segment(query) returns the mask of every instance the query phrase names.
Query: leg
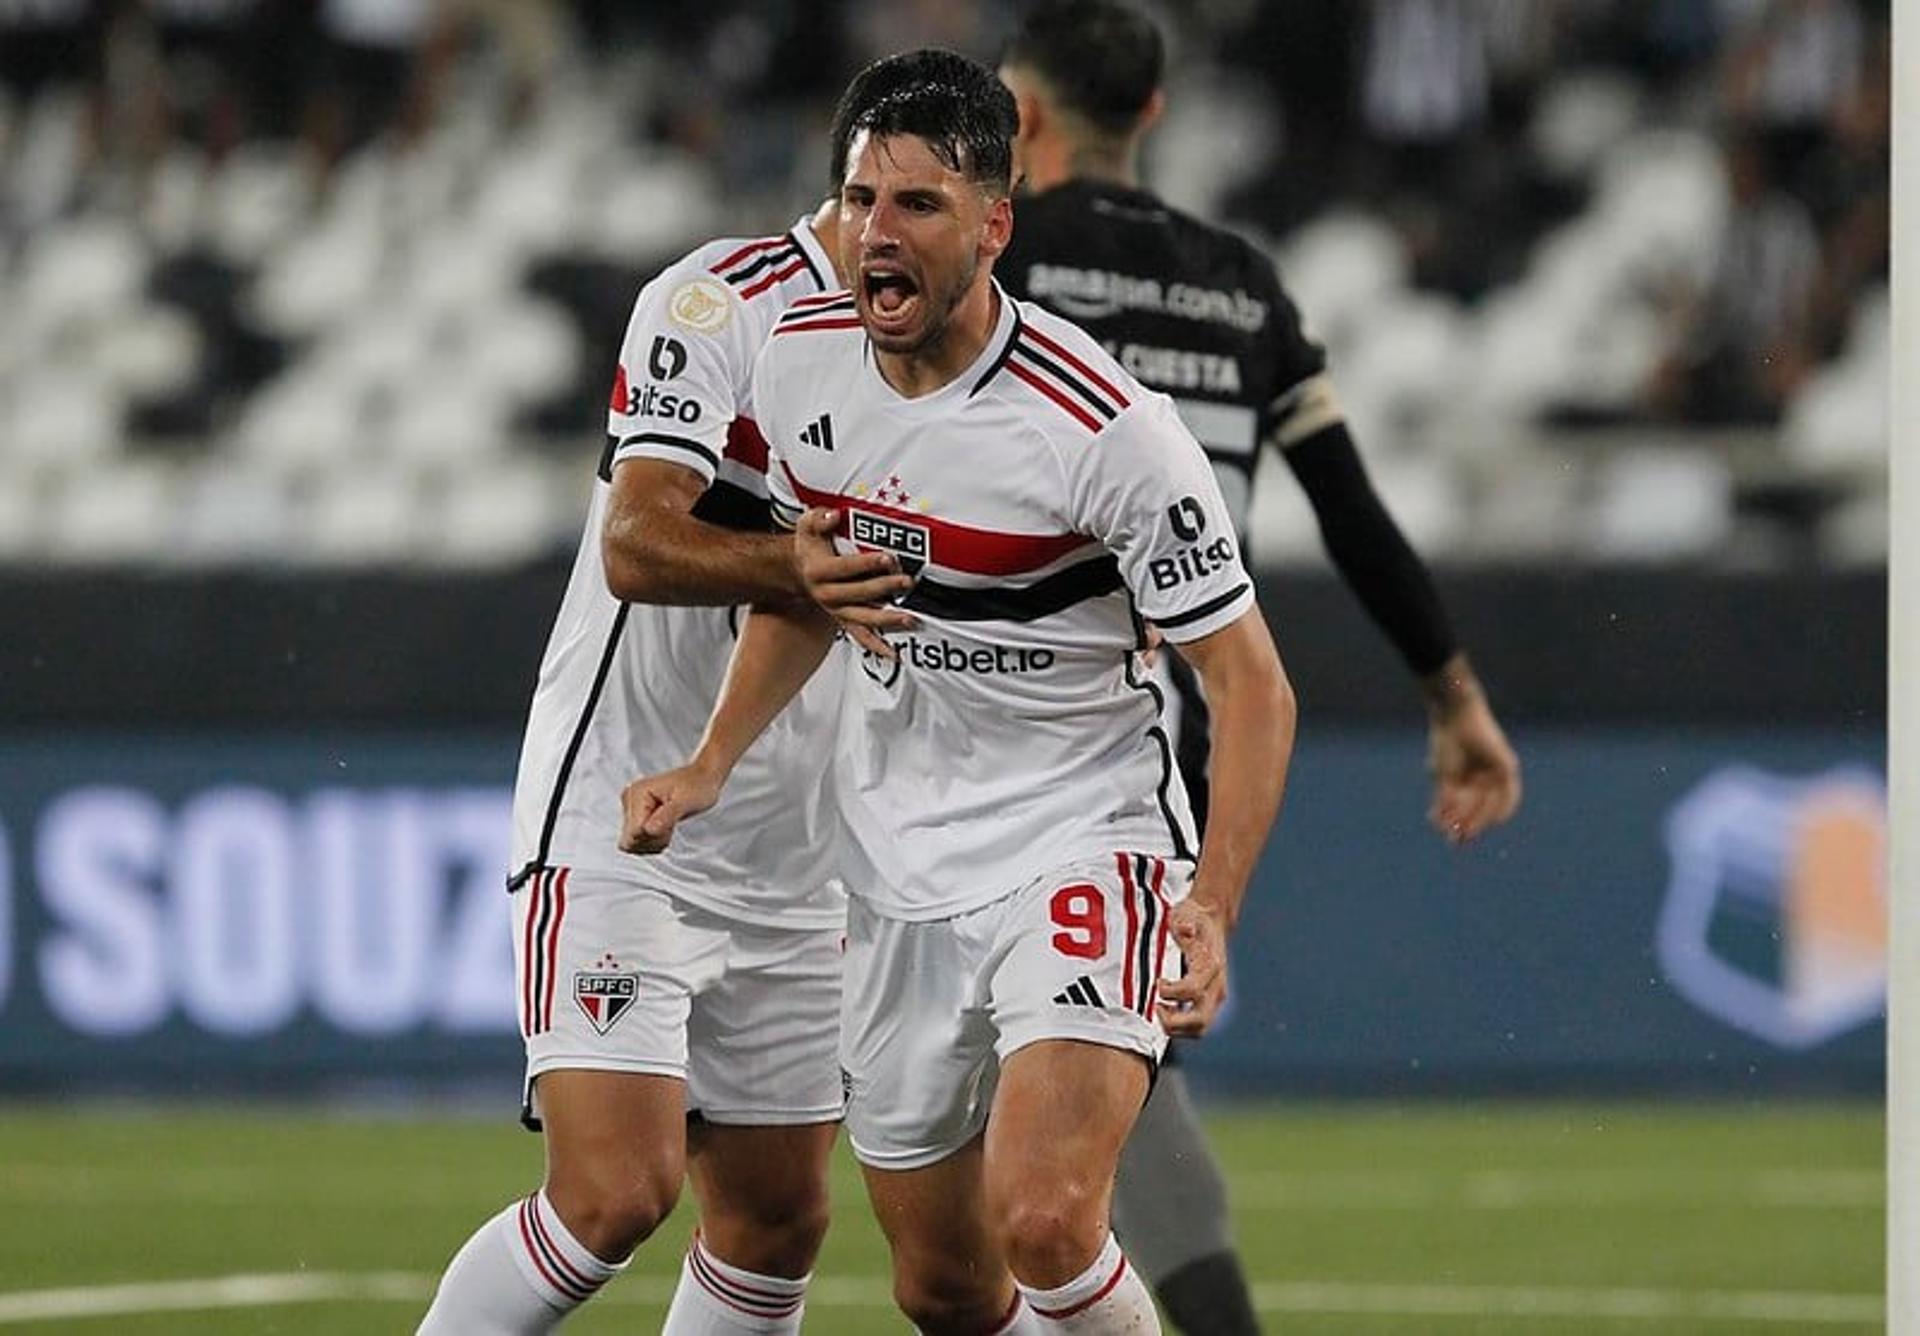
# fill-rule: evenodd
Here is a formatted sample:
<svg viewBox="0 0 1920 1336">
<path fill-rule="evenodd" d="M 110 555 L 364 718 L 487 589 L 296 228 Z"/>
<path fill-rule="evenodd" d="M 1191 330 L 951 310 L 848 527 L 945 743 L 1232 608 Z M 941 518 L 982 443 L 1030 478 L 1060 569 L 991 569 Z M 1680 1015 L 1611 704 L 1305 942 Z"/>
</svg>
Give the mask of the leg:
<svg viewBox="0 0 1920 1336">
<path fill-rule="evenodd" d="M 624 1258 L 671 1212 L 677 1195 L 684 1157 L 684 1087 L 676 1078 L 626 1073 L 563 1070 L 544 1073 L 538 1083 L 547 1143 L 547 1181 L 543 1190 L 499 1213 L 468 1240 L 445 1272 L 434 1301 L 419 1330 L 422 1336 L 529 1336 L 552 1331 L 566 1314 L 589 1298 L 624 1265 Z"/>
<path fill-rule="evenodd" d="M 848 1138 L 863 1167 L 870 1201 L 891 1249 L 894 1296 L 903 1313 L 927 1336 L 1036 1336 L 1043 1328 L 1020 1300 L 987 1218 L 983 1188 L 984 1130 L 993 1089 L 992 1026 L 985 1012 L 980 961 L 1000 913 L 996 906 L 951 920 L 917 923 L 881 919 L 856 899 L 849 905 L 840 1064 L 849 1077 Z"/>
<path fill-rule="evenodd" d="M 685 1084 L 677 1079 L 656 1075 L 593 1071 L 553 1071 L 538 1078 L 547 1153 L 546 1193 L 569 1230 L 596 1255 L 611 1261 L 627 1257 L 674 1210 L 686 1166 Z"/>
<path fill-rule="evenodd" d="M 544 1188 L 503 1211 L 470 1238 L 450 1264 L 421 1330 L 434 1336 L 523 1336 L 550 1331 L 566 1314 L 591 1297 L 674 1208 L 685 1165 L 686 1039 L 690 991 L 710 973 L 718 939 L 683 926 L 666 897 L 622 881 L 550 868 L 516 890 L 514 940 L 519 1014 L 528 1052 L 530 1106 L 536 1102 L 548 1156 Z M 651 984 L 644 992 L 633 985 L 643 972 Z"/>
<path fill-rule="evenodd" d="M 993 1219 L 1028 1305 L 1055 1330 L 1087 1333 L 1160 1332 L 1152 1300 L 1111 1233 L 1110 1216 L 1115 1169 L 1167 1038 L 1152 1013 L 1168 958 L 1165 926 L 1171 905 L 1185 892 L 1186 869 L 1145 855 L 1119 854 L 1058 870 L 1023 890 L 1005 918 L 990 987 L 1002 1064 L 987 1144 L 987 1191 Z"/>
<path fill-rule="evenodd" d="M 1024 1329 L 1015 1287 L 987 1216 L 983 1187 L 984 1146 L 978 1137 L 954 1154 L 929 1166 L 901 1171 L 864 1167 L 869 1198 L 892 1252 L 894 1297 L 901 1310 L 924 1336 L 973 1336 Z"/>
<path fill-rule="evenodd" d="M 1097 1256 L 1108 1235 L 1113 1177 L 1126 1137 L 1148 1088 L 1148 1063 L 1138 1055 L 1079 1041 L 1044 1040 L 1019 1049 L 1004 1065 L 987 1135 L 986 1194 L 998 1237 L 1003 1241 L 1014 1274 L 1029 1288 L 1053 1289 L 1079 1275 Z"/>
<path fill-rule="evenodd" d="M 1229 1234 L 1225 1181 L 1206 1144 L 1180 1068 L 1169 1064 L 1163 1068 L 1121 1156 L 1114 1201 L 1114 1226 L 1176 1327 L 1189 1336 L 1257 1336 L 1259 1329 L 1247 1283 Z"/>
<path fill-rule="evenodd" d="M 745 1333 L 798 1333 L 810 1274 L 828 1223 L 828 1166 L 843 1101 L 837 1054 L 840 959 L 839 930 L 773 930 L 729 923 L 726 968 L 713 985 L 695 997 L 688 1024 L 690 1105 L 698 1112 L 688 1120 L 690 1176 L 701 1208 L 700 1230 L 690 1245 L 662 1336 L 741 1336 Z M 687 920 L 701 923 L 711 916 L 688 907 Z"/>
<path fill-rule="evenodd" d="M 701 1225 L 690 1245 L 661 1336 L 742 1336 L 759 1333 L 793 1336 L 800 1331 L 810 1272 L 828 1221 L 827 1164 L 838 1124 L 748 1127 L 711 1125 L 694 1119 L 690 1126 L 690 1171 L 701 1209 Z"/>
<path fill-rule="evenodd" d="M 1135 1054 L 1080 1041 L 1046 1040 L 1018 1049 L 1004 1066 L 988 1135 L 987 1174 L 989 1207 L 1027 1304 L 1053 1331 L 1156 1336 L 1161 1330 L 1149 1292 L 1132 1269 L 1109 1227 L 1112 1181 L 1119 1154 L 1149 1081 L 1146 1060 Z"/>
<path fill-rule="evenodd" d="M 689 1131 L 691 1179 L 700 1208 L 702 1240 L 713 1253 L 744 1270 L 796 1279 L 809 1274 L 829 1223 L 828 1164 L 838 1130 L 838 1123 L 761 1127 L 730 1126 L 695 1121 Z"/>
</svg>

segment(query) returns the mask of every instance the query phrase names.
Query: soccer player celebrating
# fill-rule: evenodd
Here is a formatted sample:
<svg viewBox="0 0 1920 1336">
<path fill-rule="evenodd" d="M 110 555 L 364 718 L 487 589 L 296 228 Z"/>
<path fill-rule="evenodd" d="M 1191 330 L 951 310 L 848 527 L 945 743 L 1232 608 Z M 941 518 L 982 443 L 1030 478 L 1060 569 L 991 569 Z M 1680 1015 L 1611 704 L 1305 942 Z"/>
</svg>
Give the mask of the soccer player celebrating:
<svg viewBox="0 0 1920 1336">
<path fill-rule="evenodd" d="M 1294 734 L 1295 703 L 1240 559 L 1232 521 L 1204 455 L 1165 397 L 1146 390 L 1075 326 L 1004 294 L 991 275 L 1009 240 L 1013 98 L 987 69 L 947 52 L 917 52 L 880 63 L 918 77 L 852 118 L 841 202 L 841 261 L 853 291 L 799 300 L 777 324 L 755 368 L 752 401 L 768 442 L 775 514 L 798 524 L 795 553 L 807 582 L 897 601 L 892 643 L 862 626 L 831 758 L 850 898 L 841 1039 L 849 1135 L 892 1250 L 896 1301 L 925 1333 L 1159 1331 L 1151 1298 L 1108 1229 L 1113 1170 L 1169 1034 L 1201 1034 L 1226 995 L 1226 939 L 1279 802 Z M 829 652 L 834 624 L 818 607 L 790 604 L 754 609 L 703 741 L 686 766 L 629 786 L 623 843 L 636 852 L 671 850 L 675 828 L 715 803 L 740 759 Z M 1198 843 L 1153 686 L 1139 667 L 1146 620 L 1184 651 L 1220 720 L 1209 836 Z M 837 578 L 833 540 L 894 557 L 901 573 L 850 584 Z"/>
<path fill-rule="evenodd" d="M 1242 530 L 1260 445 L 1276 447 L 1312 501 L 1329 554 L 1347 583 L 1420 681 L 1429 708 L 1432 822 L 1450 840 L 1467 841 L 1512 815 L 1520 799 L 1519 765 L 1453 635 L 1429 574 L 1373 491 L 1334 395 L 1323 351 L 1303 335 L 1299 315 L 1267 259 L 1242 239 L 1171 209 L 1139 184 L 1139 143 L 1161 112 L 1162 41 L 1151 19 L 1121 0 L 1038 0 L 1004 54 L 1000 74 L 1015 95 L 1021 118 L 1015 158 L 1024 180 L 1015 237 L 996 270 L 1009 291 L 1075 318 L 1144 383 L 1173 395 L 1213 461 L 1235 528 Z M 1230 1239 L 1223 1182 L 1202 1139 L 1179 1071 L 1170 1065 L 1158 1082 L 1122 1161 L 1114 1215 L 1121 1234 L 1178 1326 L 1194 1336 L 1242 1336 L 1258 1329 Z M 1177 752 L 1199 820 L 1206 824 L 1208 707 L 1179 657 L 1164 659 L 1180 707 Z"/>
<path fill-rule="evenodd" d="M 420 1331 L 435 1336 L 506 1336 L 549 1331 L 611 1278 L 670 1211 L 689 1172 L 702 1213 L 664 1329 L 671 1336 L 798 1332 L 809 1271 L 827 1224 L 826 1166 L 844 1101 L 835 1049 L 844 911 L 815 757 L 839 707 L 839 684 L 827 673 L 738 765 L 725 808 L 659 860 L 637 860 L 618 853 L 620 790 L 635 766 L 674 764 L 696 745 L 732 654 L 737 602 L 803 595 L 788 535 L 769 531 L 765 453 L 749 391 L 752 360 L 778 316 L 797 300 L 835 287 L 833 204 L 779 236 L 711 242 L 664 270 L 637 297 L 610 403 L 609 436 L 582 543 L 539 673 L 515 792 L 513 893 L 519 1018 L 527 1049 L 526 1120 L 546 1134 L 546 1183 L 477 1230 L 451 1262 Z M 845 557 L 842 577 L 874 575 L 884 558 Z"/>
</svg>

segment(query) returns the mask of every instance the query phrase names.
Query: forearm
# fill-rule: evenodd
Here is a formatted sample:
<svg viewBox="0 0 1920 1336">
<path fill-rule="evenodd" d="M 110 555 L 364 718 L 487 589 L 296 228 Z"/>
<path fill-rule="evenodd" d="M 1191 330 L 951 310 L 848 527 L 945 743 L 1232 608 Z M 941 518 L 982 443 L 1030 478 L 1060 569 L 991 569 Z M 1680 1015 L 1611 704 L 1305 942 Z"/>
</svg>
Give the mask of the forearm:
<svg viewBox="0 0 1920 1336">
<path fill-rule="evenodd" d="M 1480 682 L 1464 650 L 1453 654 L 1437 669 L 1421 677 L 1420 688 L 1431 716 L 1437 720 L 1445 720 L 1476 704 L 1485 704 L 1486 697 Z"/>
<path fill-rule="evenodd" d="M 609 514 L 602 536 L 602 559 L 610 592 L 623 601 L 666 605 L 711 606 L 801 598 L 805 593 L 794 570 L 791 536 L 785 534 L 750 532 L 721 527 L 664 506 Z"/>
<path fill-rule="evenodd" d="M 833 622 L 820 608 L 808 602 L 754 608 L 743 624 L 725 682 L 691 763 L 723 779 L 755 740 L 799 692 L 821 663 L 834 637 Z"/>
<path fill-rule="evenodd" d="M 1196 661 L 1212 718 L 1213 742 L 1209 769 L 1211 804 L 1192 895 L 1220 911 L 1227 927 L 1237 922 L 1245 891 L 1282 801 L 1296 731 L 1297 707 L 1294 693 L 1269 640 L 1263 652 Z"/>
<path fill-rule="evenodd" d="M 1369 615 L 1418 677 L 1426 678 L 1440 670 L 1457 651 L 1453 632 L 1432 576 L 1378 496 L 1344 424 L 1335 424 L 1287 449 L 1283 454 L 1313 507 L 1329 558 Z"/>
</svg>

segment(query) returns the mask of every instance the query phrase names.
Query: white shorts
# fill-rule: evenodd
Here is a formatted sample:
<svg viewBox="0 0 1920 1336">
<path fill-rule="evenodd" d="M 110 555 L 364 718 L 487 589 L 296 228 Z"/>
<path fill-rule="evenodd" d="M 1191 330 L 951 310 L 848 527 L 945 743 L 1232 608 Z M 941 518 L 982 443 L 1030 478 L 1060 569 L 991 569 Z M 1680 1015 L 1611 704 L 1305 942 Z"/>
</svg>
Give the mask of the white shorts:
<svg viewBox="0 0 1920 1336">
<path fill-rule="evenodd" d="M 1181 973 L 1180 957 L 1167 932 L 1168 910 L 1187 894 L 1190 867 L 1146 855 L 1120 854 L 1065 866 L 982 908 L 948 919 L 915 923 L 876 915 L 856 897 L 849 908 L 840 1059 L 846 1074 L 848 1139 L 861 1162 L 885 1170 L 916 1169 L 961 1150 L 985 1126 L 1002 1062 L 1019 1049 L 1042 1039 L 1079 1040 L 1139 1054 L 1156 1064 L 1168 1043 L 1153 1006 L 1161 980 Z"/>
<path fill-rule="evenodd" d="M 528 1056 L 526 1121 L 538 1127 L 534 1082 L 543 1072 L 566 1069 L 651 1073 L 685 1080 L 688 1110 L 716 1123 L 762 1126 L 839 1120 L 844 1102 L 836 1052 L 843 936 L 838 929 L 781 930 L 743 924 L 624 879 L 555 867 L 536 876 L 516 891 L 513 917 L 518 1011 Z"/>
</svg>

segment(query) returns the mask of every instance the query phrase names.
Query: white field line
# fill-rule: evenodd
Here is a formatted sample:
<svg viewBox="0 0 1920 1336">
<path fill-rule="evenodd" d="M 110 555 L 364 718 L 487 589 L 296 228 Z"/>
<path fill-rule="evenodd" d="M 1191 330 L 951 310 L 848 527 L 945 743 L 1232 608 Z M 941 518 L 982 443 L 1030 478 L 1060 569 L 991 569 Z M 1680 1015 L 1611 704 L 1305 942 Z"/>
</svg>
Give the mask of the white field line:
<svg viewBox="0 0 1920 1336">
<path fill-rule="evenodd" d="M 1881 1295 L 1780 1291 L 1687 1291 L 1654 1289 L 1461 1286 L 1294 1282 L 1255 1284 L 1254 1297 L 1260 1311 L 1277 1314 L 1362 1314 L 1386 1317 L 1495 1317 L 1768 1323 L 1799 1326 L 1879 1326 L 1885 1305 Z M 0 1293 L 0 1325 L 173 1312 L 260 1308 L 335 1302 L 386 1302 L 424 1306 L 438 1281 L 434 1275 L 401 1272 L 244 1274 L 206 1279 Z M 809 1288 L 809 1307 L 881 1310 L 890 1306 L 889 1285 L 880 1277 L 822 1277 Z M 669 1301 L 673 1285 L 668 1277 L 629 1277 L 612 1288 L 599 1303 L 659 1306 Z"/>
<path fill-rule="evenodd" d="M 1244 1171 L 1231 1176 L 1228 1189 L 1234 1206 L 1245 1211 L 1332 1210 L 1391 1210 L 1502 1211 L 1549 1207 L 1600 1209 L 1654 1206 L 1677 1208 L 1741 1207 L 1766 1210 L 1881 1210 L 1885 1203 L 1885 1178 L 1878 1169 L 1777 1168 L 1725 1173 L 1491 1169 L 1460 1174 L 1387 1171 Z M 209 1206 L 238 1206 L 269 1201 L 283 1208 L 291 1199 L 308 1206 L 380 1205 L 395 1201 L 441 1202 L 450 1198 L 441 1182 L 362 1184 L 356 1181 L 318 1179 L 291 1192 L 284 1184 L 262 1185 L 250 1171 L 197 1168 L 176 1172 L 92 1172 L 81 1178 L 69 1164 L 13 1164 L 0 1182 L 0 1204 L 70 1207 L 95 1203 L 122 1206 L 138 1200 Z"/>
<path fill-rule="evenodd" d="M 1567 1206 L 1593 1209 L 1656 1206 L 1686 1208 L 1739 1206 L 1760 1209 L 1881 1209 L 1885 1200 L 1884 1176 L 1878 1170 L 1767 1170 L 1722 1174 L 1666 1174 L 1565 1170 L 1491 1170 L 1450 1175 L 1389 1172 L 1239 1172 L 1229 1178 L 1229 1197 L 1236 1209 L 1277 1213 L 1295 1209 L 1498 1211 Z"/>
</svg>

